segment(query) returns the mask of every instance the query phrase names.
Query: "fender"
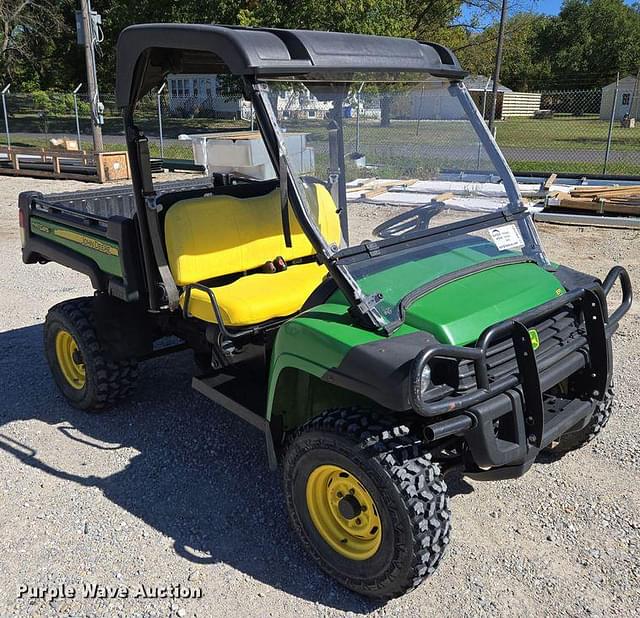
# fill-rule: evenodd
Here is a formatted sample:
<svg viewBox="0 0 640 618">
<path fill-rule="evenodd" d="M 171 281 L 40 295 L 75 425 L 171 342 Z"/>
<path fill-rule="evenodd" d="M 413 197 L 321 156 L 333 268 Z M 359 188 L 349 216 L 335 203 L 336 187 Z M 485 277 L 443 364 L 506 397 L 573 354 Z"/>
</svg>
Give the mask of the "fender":
<svg viewBox="0 0 640 618">
<path fill-rule="evenodd" d="M 409 380 L 411 363 L 422 349 L 436 340 L 431 334 L 408 327 L 401 327 L 392 337 L 386 337 L 353 324 L 346 305 L 338 303 L 327 303 L 309 310 L 289 321 L 280 328 L 275 341 L 271 361 L 267 405 L 267 419 L 277 415 L 283 415 L 285 429 L 297 426 L 315 414 L 310 403 L 320 401 L 329 408 L 334 398 L 340 405 L 344 405 L 344 395 L 395 411 L 409 410 Z"/>
</svg>

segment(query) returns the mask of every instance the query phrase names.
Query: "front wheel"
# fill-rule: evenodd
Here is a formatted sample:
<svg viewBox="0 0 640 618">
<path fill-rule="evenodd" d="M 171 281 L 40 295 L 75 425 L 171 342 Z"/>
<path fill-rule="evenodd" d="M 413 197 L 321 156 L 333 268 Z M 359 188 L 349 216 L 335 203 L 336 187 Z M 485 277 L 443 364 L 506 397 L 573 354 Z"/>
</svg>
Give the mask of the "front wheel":
<svg viewBox="0 0 640 618">
<path fill-rule="evenodd" d="M 591 418 L 586 426 L 576 431 L 569 431 L 561 436 L 557 444 L 548 450 L 550 454 L 560 456 L 583 447 L 597 437 L 607 424 L 612 412 L 614 397 L 613 387 L 611 386 L 607 391 L 603 401 L 597 403 Z"/>
<path fill-rule="evenodd" d="M 356 410 L 333 410 L 313 419 L 301 428 L 291 442 L 284 459 L 284 486 L 290 519 L 304 546 L 320 567 L 348 588 L 364 595 L 380 599 L 397 597 L 418 585 L 435 570 L 449 541 L 450 515 L 447 488 L 438 466 L 418 450 L 418 443 L 408 432 L 372 412 Z"/>
</svg>

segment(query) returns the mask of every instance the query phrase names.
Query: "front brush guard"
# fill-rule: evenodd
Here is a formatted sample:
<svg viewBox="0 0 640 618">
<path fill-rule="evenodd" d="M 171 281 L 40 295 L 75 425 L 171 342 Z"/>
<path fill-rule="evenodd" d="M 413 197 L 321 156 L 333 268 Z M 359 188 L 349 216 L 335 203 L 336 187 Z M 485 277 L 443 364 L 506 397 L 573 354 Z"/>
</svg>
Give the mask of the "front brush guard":
<svg viewBox="0 0 640 618">
<path fill-rule="evenodd" d="M 429 418 L 467 410 L 509 390 L 518 388 L 522 393 L 529 429 L 528 442 L 540 449 L 545 434 L 543 393 L 557 383 L 557 372 L 553 371 L 554 365 L 574 351 L 587 351 L 583 364 L 589 368 L 586 395 L 596 400 L 602 399 L 611 380 L 612 362 L 608 341 L 632 303 L 632 289 L 629 275 L 623 267 L 616 266 L 608 274 L 601 287 L 574 289 L 540 306 L 489 327 L 483 332 L 474 347 L 442 345 L 427 348 L 416 357 L 412 367 L 410 397 L 412 408 L 421 415 Z M 463 395 L 446 397 L 438 401 L 428 402 L 422 399 L 420 379 L 427 365 L 436 358 L 473 361 L 475 370 L 476 388 Z M 583 315 L 585 331 L 569 344 L 537 360 L 529 333 L 530 326 L 554 314 L 570 303 Z M 507 338 L 512 338 L 518 369 L 517 374 L 491 379 L 487 365 L 487 354 L 490 344 Z M 607 296 L 618 279 L 621 285 L 622 301 L 611 315 L 607 316 Z M 453 415 L 447 419 L 433 425 L 445 432 L 445 426 L 461 415 Z M 464 415 L 469 430 L 474 424 L 473 416 Z"/>
</svg>

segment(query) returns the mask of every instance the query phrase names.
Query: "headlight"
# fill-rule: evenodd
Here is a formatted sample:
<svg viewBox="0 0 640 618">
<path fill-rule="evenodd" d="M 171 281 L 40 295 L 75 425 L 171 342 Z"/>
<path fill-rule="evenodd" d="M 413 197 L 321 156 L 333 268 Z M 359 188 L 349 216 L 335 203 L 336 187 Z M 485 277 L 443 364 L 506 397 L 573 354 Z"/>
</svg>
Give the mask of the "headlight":
<svg viewBox="0 0 640 618">
<path fill-rule="evenodd" d="M 431 385 L 431 370 L 428 364 L 424 368 L 422 374 L 420 378 L 420 392 L 423 399 L 426 397 L 427 392 Z"/>
</svg>

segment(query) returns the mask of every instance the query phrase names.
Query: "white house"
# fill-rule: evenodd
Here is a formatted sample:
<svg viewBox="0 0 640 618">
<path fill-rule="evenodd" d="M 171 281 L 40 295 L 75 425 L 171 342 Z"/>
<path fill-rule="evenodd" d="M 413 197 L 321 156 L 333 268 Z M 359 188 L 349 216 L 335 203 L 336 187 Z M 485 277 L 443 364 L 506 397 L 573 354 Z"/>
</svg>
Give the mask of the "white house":
<svg viewBox="0 0 640 618">
<path fill-rule="evenodd" d="M 243 101 L 241 96 L 230 96 L 222 92 L 221 85 L 216 75 L 186 74 L 171 74 L 167 76 L 169 110 L 171 114 L 187 116 L 196 115 L 230 118 L 238 118 L 242 116 L 243 108 Z"/>
<path fill-rule="evenodd" d="M 321 119 L 325 117 L 326 112 L 333 108 L 332 101 L 320 101 L 310 93 L 308 89 L 304 88 L 300 91 L 294 91 L 292 90 L 279 93 L 277 99 L 277 105 L 278 117 L 286 119 L 292 118 L 301 119 Z"/>
<path fill-rule="evenodd" d="M 616 98 L 614 114 L 614 120 L 621 121 L 626 114 L 633 118 L 638 118 L 639 97 L 640 95 L 638 79 L 634 76 L 629 75 L 619 80 L 617 99 L 615 96 L 616 88 L 616 82 L 613 82 L 603 87 L 601 100 L 599 117 L 603 120 L 610 120 L 613 108 L 614 98 Z"/>
<path fill-rule="evenodd" d="M 224 118 L 240 118 L 249 119 L 251 114 L 250 105 L 240 94 L 236 95 L 225 92 L 225 85 L 217 75 L 170 74 L 167 78 L 169 110 L 171 114 L 189 116 L 194 115 Z M 332 107 L 331 102 L 321 102 L 306 89 L 299 91 L 280 92 L 277 97 L 277 110 L 280 118 L 323 118 L 325 112 Z"/>
</svg>

